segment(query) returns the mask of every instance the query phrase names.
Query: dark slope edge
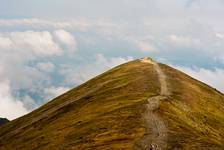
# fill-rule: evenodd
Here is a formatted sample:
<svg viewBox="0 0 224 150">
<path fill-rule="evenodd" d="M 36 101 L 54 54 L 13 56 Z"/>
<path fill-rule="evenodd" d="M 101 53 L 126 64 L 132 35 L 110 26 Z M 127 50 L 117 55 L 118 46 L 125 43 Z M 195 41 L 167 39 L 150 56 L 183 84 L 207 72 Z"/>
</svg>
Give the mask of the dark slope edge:
<svg viewBox="0 0 224 150">
<path fill-rule="evenodd" d="M 7 123 L 8 121 L 9 123 L 9 120 L 5 118 L 0 118 L 0 126 Z"/>
<path fill-rule="evenodd" d="M 33 150 L 42 149 L 67 150 L 74 149 L 80 150 L 97 149 L 101 150 L 114 149 L 135 149 L 137 144 L 143 138 L 146 133 L 146 123 L 143 115 L 146 110 L 147 99 L 160 94 L 160 85 L 158 80 L 158 76 L 152 64 L 143 63 L 137 60 L 119 66 L 58 97 L 50 102 L 29 114 L 8 123 L 0 127 L 0 150 Z M 209 149 L 213 150 L 218 149 L 224 149 L 224 95 L 203 83 L 196 80 L 177 70 L 162 64 L 158 64 L 167 77 L 168 87 L 172 94 L 167 99 L 160 102 L 160 107 L 155 112 L 163 119 L 167 126 L 167 149 Z"/>
</svg>

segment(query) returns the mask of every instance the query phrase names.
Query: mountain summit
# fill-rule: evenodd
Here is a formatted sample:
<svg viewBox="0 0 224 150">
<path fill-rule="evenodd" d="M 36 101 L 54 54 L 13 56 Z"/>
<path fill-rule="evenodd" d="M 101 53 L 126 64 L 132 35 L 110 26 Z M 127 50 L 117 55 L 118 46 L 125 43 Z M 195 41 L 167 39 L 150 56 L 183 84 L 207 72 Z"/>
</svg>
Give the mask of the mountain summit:
<svg viewBox="0 0 224 150">
<path fill-rule="evenodd" d="M 224 150 L 224 95 L 216 90 L 203 83 L 198 81 L 183 73 L 166 65 L 158 63 L 150 58 L 144 58 L 121 65 L 110 70 L 58 97 L 36 110 L 22 117 L 8 123 L 0 128 L 0 150 L 32 150 L 36 149 L 41 150 L 109 150 L 113 149 L 118 150 L 125 149 L 129 150 L 133 149 L 138 150 L 172 150 L 176 149 L 197 150 Z"/>
</svg>

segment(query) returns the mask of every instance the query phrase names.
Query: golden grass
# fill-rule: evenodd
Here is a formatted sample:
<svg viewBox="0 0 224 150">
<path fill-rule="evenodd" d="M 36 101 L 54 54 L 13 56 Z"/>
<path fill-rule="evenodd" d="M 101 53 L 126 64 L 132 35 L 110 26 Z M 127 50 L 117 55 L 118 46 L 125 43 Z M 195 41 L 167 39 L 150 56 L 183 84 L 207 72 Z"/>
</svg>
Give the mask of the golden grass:
<svg viewBox="0 0 224 150">
<path fill-rule="evenodd" d="M 160 86 L 156 72 L 151 64 L 143 63 L 137 60 L 117 67 L 97 77 L 53 100 L 40 108 L 25 116 L 11 122 L 0 128 L 0 150 L 38 150 L 36 149 L 45 150 L 51 149 L 58 150 L 90 150 L 133 149 L 136 142 L 140 140 L 145 133 L 145 125 L 143 115 L 147 98 L 160 94 Z M 172 93 L 170 97 L 166 100 L 162 101 L 158 113 L 163 118 L 167 125 L 168 129 L 168 149 L 188 149 L 192 150 L 197 149 L 224 149 L 223 145 L 224 141 L 224 95 L 202 83 L 197 81 L 182 73 L 165 65 L 160 65 L 167 76 L 168 85 Z M 48 114 L 36 122 L 32 122 L 33 119 L 47 113 Z M 62 104 L 67 104 L 62 107 L 58 107 Z M 50 112 L 53 108 L 58 108 Z"/>
</svg>

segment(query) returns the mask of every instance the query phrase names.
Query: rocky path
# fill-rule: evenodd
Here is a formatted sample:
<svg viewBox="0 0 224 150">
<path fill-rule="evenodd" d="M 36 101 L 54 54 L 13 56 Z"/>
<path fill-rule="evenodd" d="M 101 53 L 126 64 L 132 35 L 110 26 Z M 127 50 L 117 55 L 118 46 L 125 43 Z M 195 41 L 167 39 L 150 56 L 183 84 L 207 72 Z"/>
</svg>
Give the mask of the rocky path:
<svg viewBox="0 0 224 150">
<path fill-rule="evenodd" d="M 165 150 L 167 145 L 167 129 L 166 125 L 161 117 L 155 112 L 160 106 L 160 101 L 166 99 L 166 97 L 170 95 L 167 85 L 166 78 L 166 76 L 157 63 L 149 58 L 145 58 L 140 60 L 144 63 L 148 63 L 153 64 L 154 67 L 157 73 L 160 84 L 160 95 L 152 97 L 151 96 L 148 100 L 148 104 L 146 106 L 147 108 L 145 113 L 144 114 L 144 118 L 146 122 L 147 126 L 146 133 L 147 133 L 142 140 L 139 145 L 137 149 L 146 150 Z"/>
</svg>

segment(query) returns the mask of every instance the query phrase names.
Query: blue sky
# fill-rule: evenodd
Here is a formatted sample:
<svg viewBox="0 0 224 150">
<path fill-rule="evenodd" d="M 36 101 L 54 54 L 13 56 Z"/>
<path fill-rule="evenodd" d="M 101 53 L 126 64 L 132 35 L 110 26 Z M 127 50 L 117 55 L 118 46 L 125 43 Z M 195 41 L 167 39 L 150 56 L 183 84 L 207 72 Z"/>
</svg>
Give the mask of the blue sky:
<svg viewBox="0 0 224 150">
<path fill-rule="evenodd" d="M 224 88 L 224 22 L 223 18 L 224 10 L 224 2 L 220 0 L 118 0 L 111 1 L 107 0 L 38 0 L 20 0 L 19 2 L 15 0 L 0 0 L 0 109 L 0 117 L 6 117 L 10 119 L 16 118 L 29 112 L 45 103 L 51 99 L 76 86 L 101 73 L 117 65 L 140 57 L 149 56 L 159 61 L 169 64 L 214 87 L 223 92 Z"/>
</svg>

